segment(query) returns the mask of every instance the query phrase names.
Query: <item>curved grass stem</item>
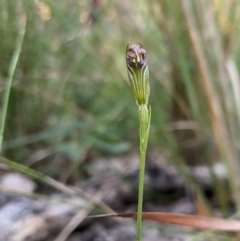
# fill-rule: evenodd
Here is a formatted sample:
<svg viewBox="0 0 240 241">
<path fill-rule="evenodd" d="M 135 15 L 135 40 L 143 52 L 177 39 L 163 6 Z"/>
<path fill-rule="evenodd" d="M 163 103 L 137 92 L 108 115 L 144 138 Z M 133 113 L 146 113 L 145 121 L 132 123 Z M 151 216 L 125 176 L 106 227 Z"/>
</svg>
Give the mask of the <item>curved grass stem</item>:
<svg viewBox="0 0 240 241">
<path fill-rule="evenodd" d="M 20 27 L 18 37 L 16 41 L 16 45 L 15 48 L 9 67 L 8 72 L 8 76 L 6 82 L 6 86 L 3 97 L 2 111 L 1 115 L 0 130 L 0 152 L 2 148 L 2 146 L 3 136 L 6 118 L 7 110 L 9 99 L 12 82 L 14 74 L 18 61 L 21 52 L 22 46 L 22 45 L 25 33 L 25 28 L 26 22 L 25 17 L 22 18 L 24 18 Z"/>
</svg>

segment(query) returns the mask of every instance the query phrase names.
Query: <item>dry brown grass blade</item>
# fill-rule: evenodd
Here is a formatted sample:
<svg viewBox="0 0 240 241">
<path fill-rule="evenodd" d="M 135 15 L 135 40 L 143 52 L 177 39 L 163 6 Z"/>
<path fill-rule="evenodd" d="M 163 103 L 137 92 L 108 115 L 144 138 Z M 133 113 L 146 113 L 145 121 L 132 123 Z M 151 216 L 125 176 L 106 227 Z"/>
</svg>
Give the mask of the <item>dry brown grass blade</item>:
<svg viewBox="0 0 240 241">
<path fill-rule="evenodd" d="M 204 54 L 203 46 L 200 35 L 197 25 L 196 20 L 193 14 L 191 7 L 192 2 L 188 0 L 181 0 L 182 9 L 185 17 L 188 30 L 194 52 L 200 75 L 202 84 L 209 104 L 211 117 L 211 121 L 216 143 L 221 154 L 228 168 L 229 174 L 229 178 L 232 190 L 236 204 L 239 209 L 240 205 L 240 196 L 238 191 L 240 187 L 239 169 L 238 160 L 229 135 L 226 124 L 223 111 L 221 105 L 218 94 L 214 88 L 212 79 L 209 70 L 208 63 Z"/>
<path fill-rule="evenodd" d="M 240 221 L 234 220 L 230 220 L 203 216 L 193 215 L 178 214 L 172 213 L 148 212 L 143 212 L 142 217 L 142 219 L 147 220 L 155 221 L 163 223 L 172 224 L 183 226 L 186 226 L 196 228 L 204 230 L 218 230 L 223 231 L 240 232 Z M 87 217 L 89 218 L 94 218 L 115 217 L 132 218 L 136 219 L 137 217 L 137 213 L 135 212 L 134 213 L 130 213 L 108 214 L 92 216 Z"/>
<path fill-rule="evenodd" d="M 206 216 L 210 217 L 211 215 L 211 213 L 209 207 L 207 205 L 206 201 L 202 195 L 201 196 L 199 192 L 196 192 L 195 195 L 195 200 L 196 210 L 196 214 L 202 216 Z"/>
</svg>

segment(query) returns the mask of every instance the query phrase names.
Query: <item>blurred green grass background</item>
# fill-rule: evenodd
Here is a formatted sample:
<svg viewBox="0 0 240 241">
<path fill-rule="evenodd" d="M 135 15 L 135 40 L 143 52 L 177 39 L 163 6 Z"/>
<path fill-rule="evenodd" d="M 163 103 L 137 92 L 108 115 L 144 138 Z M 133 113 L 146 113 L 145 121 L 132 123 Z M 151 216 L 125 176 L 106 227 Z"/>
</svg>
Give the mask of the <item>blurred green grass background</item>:
<svg viewBox="0 0 240 241">
<path fill-rule="evenodd" d="M 22 50 L 13 81 L 7 115 L 2 154 L 12 160 L 28 166 L 32 156 L 37 153 L 39 158 L 31 163 L 33 167 L 42 170 L 50 175 L 61 173 L 61 167 L 51 160 L 57 157 L 67 156 L 71 164 L 72 171 L 92 155 L 121 155 L 138 148 L 138 113 L 129 87 L 125 63 L 125 50 L 127 43 L 142 43 L 147 52 L 148 63 L 150 70 L 152 118 L 149 143 L 149 152 L 156 149 L 166 157 L 192 185 L 184 170 L 184 165 L 205 164 L 211 166 L 218 161 L 223 162 L 228 169 L 230 186 L 236 207 L 240 207 L 240 166 L 239 162 L 240 134 L 240 120 L 239 43 L 240 2 L 233 0 L 170 1 L 166 0 L 158 1 L 127 1 L 87 0 L 51 1 L 40 0 L 30 1 L 0 0 L 0 94 L 4 91 L 8 68 L 11 60 L 22 14 L 27 16 L 26 29 Z M 226 208 L 229 200 L 227 191 L 213 174 L 216 192 L 222 206 Z"/>
</svg>

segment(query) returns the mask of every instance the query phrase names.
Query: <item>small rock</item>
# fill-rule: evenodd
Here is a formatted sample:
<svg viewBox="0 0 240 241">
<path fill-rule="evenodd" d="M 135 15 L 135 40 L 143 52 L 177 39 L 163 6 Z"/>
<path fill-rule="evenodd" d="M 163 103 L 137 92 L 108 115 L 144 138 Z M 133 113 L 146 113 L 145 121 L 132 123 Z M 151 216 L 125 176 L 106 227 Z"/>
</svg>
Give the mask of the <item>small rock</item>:
<svg viewBox="0 0 240 241">
<path fill-rule="evenodd" d="M 4 189 L 8 189 L 24 193 L 31 194 L 35 190 L 36 186 L 36 184 L 31 180 L 20 174 L 16 173 L 7 173 L 2 177 L 1 182 L 0 182 Z"/>
</svg>

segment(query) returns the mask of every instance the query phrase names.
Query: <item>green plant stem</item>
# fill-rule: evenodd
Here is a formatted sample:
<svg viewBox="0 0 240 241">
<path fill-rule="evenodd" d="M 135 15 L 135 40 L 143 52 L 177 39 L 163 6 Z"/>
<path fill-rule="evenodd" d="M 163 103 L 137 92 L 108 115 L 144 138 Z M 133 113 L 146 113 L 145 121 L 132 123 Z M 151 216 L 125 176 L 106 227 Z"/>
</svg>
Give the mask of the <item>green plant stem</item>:
<svg viewBox="0 0 240 241">
<path fill-rule="evenodd" d="M 139 176 L 139 180 L 138 201 L 138 206 L 137 225 L 137 241 L 141 241 L 142 212 L 143 201 L 144 183 L 145 162 L 146 156 L 147 146 L 149 134 L 150 124 L 151 113 L 151 109 L 144 105 L 145 106 L 139 106 L 139 110 L 140 130 L 139 129 L 140 137 L 140 161 Z"/>
<path fill-rule="evenodd" d="M 2 148 L 2 146 L 3 136 L 6 118 L 7 111 L 10 93 L 12 82 L 14 74 L 18 61 L 21 52 L 22 46 L 22 45 L 25 33 L 25 18 L 23 24 L 21 24 L 18 35 L 14 52 L 9 66 L 7 79 L 6 82 L 6 86 L 3 97 L 3 105 L 1 117 L 0 128 L 0 152 Z"/>
<path fill-rule="evenodd" d="M 140 161 L 139 178 L 139 183 L 138 200 L 138 208 L 137 225 L 137 241 L 140 241 L 141 239 L 141 233 L 142 213 L 143 199 L 144 181 L 144 176 L 145 164 L 145 160 L 146 152 L 142 151 L 140 151 Z"/>
</svg>

